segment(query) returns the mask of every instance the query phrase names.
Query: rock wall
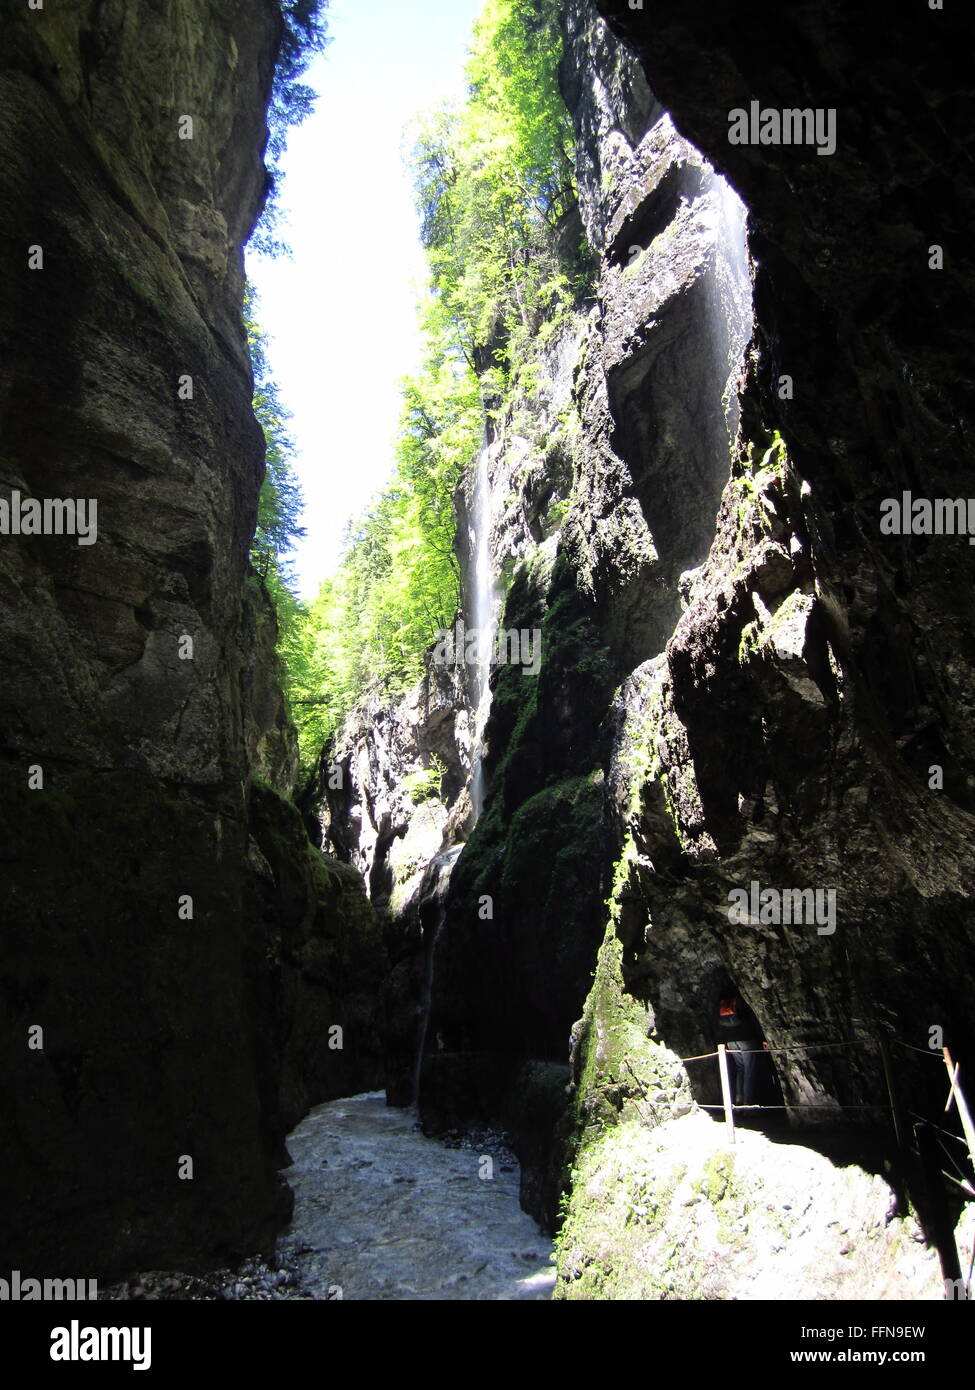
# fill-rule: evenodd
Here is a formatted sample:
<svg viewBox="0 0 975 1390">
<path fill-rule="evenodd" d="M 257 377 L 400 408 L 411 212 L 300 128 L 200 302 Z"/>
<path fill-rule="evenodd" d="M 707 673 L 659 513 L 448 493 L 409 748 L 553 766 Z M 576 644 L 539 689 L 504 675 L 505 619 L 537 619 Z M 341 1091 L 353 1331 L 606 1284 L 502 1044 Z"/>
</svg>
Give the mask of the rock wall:
<svg viewBox="0 0 975 1390">
<path fill-rule="evenodd" d="M 493 673 L 484 809 L 447 881 L 418 876 L 437 925 L 413 925 L 411 987 L 393 993 L 392 1014 L 419 1014 L 421 954 L 430 984 L 430 1026 L 447 1045 L 424 1062 L 420 1109 L 431 1128 L 505 1118 L 526 1167 L 525 1201 L 552 1223 L 562 1188 L 574 1241 L 565 1287 L 595 1260 L 584 1233 L 594 1151 L 604 1144 L 608 1172 L 616 1124 L 669 1125 L 719 1098 L 715 1063 L 682 1068 L 678 1059 L 712 1050 L 718 996 L 740 990 L 777 1055 L 773 1098 L 807 1140 L 836 1155 L 836 1134 L 856 1134 L 844 1156 L 889 1177 L 894 1159 L 882 1108 L 888 1100 L 877 1038 L 895 1048 L 895 1085 L 906 1108 L 927 1115 L 944 1086 L 939 1054 L 921 1055 L 935 1026 L 971 1072 L 972 886 L 970 551 L 962 539 L 881 536 L 881 497 L 965 495 L 963 442 L 971 389 L 962 348 L 972 293 L 966 190 L 949 173 L 971 157 L 957 117 L 967 78 L 957 70 L 961 22 L 924 11 L 880 34 L 844 5 L 756 6 L 745 16 L 719 5 L 565 6 L 562 88 L 577 127 L 580 212 L 599 266 L 594 292 L 541 364 L 538 395 L 512 401 L 491 437 L 492 549 L 506 628 L 541 629 L 544 661 L 537 679 L 503 666 Z M 837 150 L 729 146 L 727 112 L 756 98 L 768 106 L 837 108 Z M 835 893 L 835 925 L 729 919 L 729 893 L 752 884 Z M 660 1271 L 622 1296 L 708 1296 L 709 1281 L 660 1283 Z M 866 1171 L 850 1177 L 854 1206 L 887 1213 Z M 930 1252 L 886 1288 L 934 1287 Z M 439 854 L 468 834 L 446 806 Z M 884 1260 L 918 1232 L 889 1226 Z M 928 269 L 932 242 L 950 247 L 944 273 Z M 736 196 L 716 174 L 724 172 L 748 205 L 747 243 Z M 397 1048 L 405 1058 L 417 1035 L 398 1025 Z M 792 1183 L 812 1158 L 799 1149 Z M 924 1207 L 913 1171 L 906 1189 Z"/>
<path fill-rule="evenodd" d="M 851 1165 L 838 1170 L 826 1157 L 805 1146 L 776 1143 L 754 1132 L 739 1133 L 735 1146 L 726 1145 L 722 1129 L 698 1111 L 651 1128 L 630 1114 L 582 1155 L 572 1181 L 576 1194 L 558 1240 L 559 1277 L 553 1297 L 558 1300 L 696 1299 L 745 1301 L 806 1300 L 937 1300 L 944 1295 L 937 1265 L 914 1218 L 897 1215 L 888 1184 Z M 970 1221 L 962 1235 L 971 1238 Z"/>
<path fill-rule="evenodd" d="M 378 939 L 356 880 L 314 859 L 296 815 L 254 776 L 288 793 L 295 755 L 275 676 L 272 617 L 247 568 L 264 459 L 242 324 L 243 244 L 263 203 L 265 116 L 281 23 L 275 3 L 231 7 L 209 0 L 108 4 L 71 0 L 6 15 L 0 65 L 0 329 L 7 345 L 0 371 L 0 471 L 3 495 L 96 499 L 97 540 L 81 546 L 74 535 L 0 536 L 3 903 L 1 1086 L 5 1142 L 0 1264 L 42 1274 L 188 1264 L 267 1244 L 289 1207 L 278 1173 L 285 1130 L 307 1104 L 374 1081 L 379 1052 L 368 1000 L 376 994 Z M 345 1053 L 328 1052 L 324 1024 L 346 1024 Z"/>
<path fill-rule="evenodd" d="M 707 565 L 695 578 L 661 672 L 654 776 L 642 795 L 669 803 L 676 835 L 652 826 L 639 850 L 652 862 L 679 846 L 682 910 L 646 864 L 634 872 L 660 947 L 670 922 L 684 942 L 721 917 L 717 952 L 755 1008 L 770 1040 L 788 1045 L 854 1037 L 864 1044 L 837 1066 L 822 1054 L 786 1068 L 786 1089 L 855 1104 L 874 1096 L 877 1056 L 865 1041 L 881 1030 L 926 1047 L 929 1026 L 940 1024 L 960 1055 L 971 1057 L 970 994 L 975 945 L 972 910 L 970 691 L 971 551 L 962 541 L 881 536 L 879 501 L 906 488 L 930 497 L 964 494 L 964 421 L 972 396 L 958 336 L 972 295 L 970 250 L 958 236 L 972 192 L 949 175 L 971 135 L 954 116 L 966 84 L 952 57 L 969 24 L 925 9 L 883 34 L 844 5 L 800 5 L 786 19 L 761 6 L 746 20 L 718 5 L 700 4 L 681 16 L 649 2 L 641 14 L 621 4 L 598 7 L 635 46 L 655 91 L 685 134 L 729 176 L 748 204 L 756 315 L 755 341 L 742 398 L 744 429 L 731 487 L 725 491 Z M 833 886 L 837 894 L 837 928 L 833 935 L 727 924 L 727 887 L 754 879 L 764 884 Z M 837 151 L 730 145 L 728 112 L 758 98 L 765 107 L 831 107 L 837 112 Z M 922 1102 L 931 1060 L 902 1054 L 897 1065 L 907 1099 Z M 678 1020 L 703 1008 L 704 995 L 661 1004 L 682 1047 L 703 1036 Z M 929 245 L 950 245 L 944 273 L 929 269 Z M 656 968 L 647 958 L 633 967 L 648 983 Z M 789 448 L 768 452 L 776 428 Z M 943 771 L 943 790 L 929 786 L 935 765 Z"/>
<path fill-rule="evenodd" d="M 756 330 L 741 391 L 741 428 L 706 563 L 682 579 L 684 610 L 662 657 L 650 657 L 622 683 L 608 780 L 626 832 L 596 986 L 588 1000 L 575 1054 L 567 1232 L 561 1255 L 562 1297 L 728 1297 L 727 1261 L 698 1260 L 694 1269 L 667 1257 L 669 1235 L 691 1242 L 690 1265 L 707 1223 L 699 1211 L 686 1222 L 662 1214 L 675 1196 L 670 1178 L 658 1169 L 635 1221 L 656 1258 L 615 1251 L 616 1274 L 605 1280 L 609 1179 L 625 1163 L 626 1125 L 673 1125 L 688 1092 L 706 1104 L 719 1098 L 713 1062 L 673 1071 L 674 1058 L 711 1050 L 718 994 L 736 987 L 750 1004 L 775 1052 L 778 1093 L 794 1126 L 826 1126 L 818 1146 L 833 1153 L 837 1127 L 861 1132 L 844 1153 L 865 1166 L 895 1171 L 888 1121 L 869 1108 L 888 1101 L 877 1038 L 893 1039 L 894 1087 L 911 1113 L 933 1116 L 944 1084 L 939 1052 L 927 1049 L 933 1027 L 970 1071 L 973 934 L 969 746 L 963 723 L 972 668 L 967 660 L 971 555 L 963 541 L 887 538 L 879 530 L 879 500 L 908 487 L 925 497 L 963 494 L 963 415 L 969 390 L 953 336 L 958 301 L 971 302 L 970 262 L 960 241 L 944 280 L 929 268 L 929 243 L 954 237 L 965 195 L 937 171 L 961 156 L 949 50 L 959 35 L 925 26 L 936 15 L 912 18 L 910 41 L 899 31 L 880 38 L 841 6 L 805 6 L 761 18 L 698 5 L 680 15 L 650 3 L 641 15 L 622 5 L 599 7 L 633 41 L 654 90 L 684 134 L 729 175 L 749 205 Z M 728 113 L 758 97 L 765 107 L 838 107 L 838 151 L 822 159 L 812 150 L 729 146 Z M 766 919 L 753 911 L 729 922 L 729 893 L 752 883 L 835 892 L 835 920 L 801 924 Z M 937 1263 L 927 1250 L 920 1285 L 911 1286 L 891 1202 L 879 1218 L 881 1288 L 864 1268 L 860 1285 L 865 1297 L 939 1297 Z M 835 1238 L 812 1285 L 816 1297 L 838 1297 L 836 1256 L 870 1250 L 869 1180 L 861 1173 L 854 1235 Z M 906 1190 L 925 1214 L 926 1193 L 911 1162 L 901 1171 L 900 1202 Z M 809 1275 L 785 1257 L 779 1276 L 793 1297 Z M 774 1150 L 784 1174 L 808 1159 Z M 754 1270 L 744 1239 L 730 1264 Z"/>
<path fill-rule="evenodd" d="M 415 1061 L 428 1020 L 430 954 L 442 915 L 441 898 L 458 850 L 452 848 L 471 816 L 469 786 L 474 718 L 464 670 L 436 665 L 429 657 L 425 677 L 393 706 L 374 696 L 363 701 L 322 753 L 317 775 L 302 794 L 311 836 L 362 875 L 371 904 L 381 920 L 387 971 L 382 990 L 383 1024 L 382 1030 L 383 1076 L 391 1104 L 409 1105 L 416 1097 Z"/>
<path fill-rule="evenodd" d="M 532 1162 L 527 1183 L 537 1215 L 554 1222 L 559 1185 L 550 1161 L 566 1079 L 571 1029 L 582 1014 L 626 833 L 619 800 L 619 748 L 629 715 L 621 692 L 632 671 L 660 654 L 677 621 L 695 570 L 706 559 L 723 490 L 731 473 L 738 384 L 749 326 L 750 287 L 740 206 L 656 102 L 634 61 L 585 5 L 567 8 L 563 90 L 578 127 L 580 209 L 599 268 L 594 294 L 559 344 L 562 365 L 523 452 L 554 480 L 558 528 L 514 567 L 502 626 L 541 630 L 543 663 L 537 679 L 503 666 L 495 673 L 486 765 L 489 787 L 485 809 L 451 878 L 446 925 L 435 961 L 433 1017 L 471 1055 L 470 1072 L 479 1079 L 485 1052 L 504 1070 L 503 1095 L 516 1094 L 527 1058 L 550 1061 L 551 1100 L 513 1138 L 522 1156 L 548 1152 L 548 1167 Z M 498 433 L 511 453 L 524 431 L 525 404 L 517 401 Z M 435 1058 L 423 1110 L 441 1108 Z M 484 899 L 491 901 L 492 920 L 481 919 Z"/>
<path fill-rule="evenodd" d="M 478 852 L 497 853 L 498 845 L 484 837 L 484 822 L 493 813 L 496 834 L 502 812 L 487 807 L 472 835 L 471 784 L 475 672 L 471 666 L 438 666 L 430 658 L 425 678 L 390 709 L 376 699 L 365 700 L 325 752 L 312 801 L 322 800 L 321 831 L 338 856 L 361 870 L 385 922 L 385 942 L 392 969 L 386 985 L 386 1082 L 391 1103 L 406 1104 L 414 1098 L 417 1051 L 424 1035 L 431 1067 L 436 1065 L 434 1037 L 442 1031 L 456 1070 L 458 1053 L 477 1058 L 472 1070 L 444 1072 L 452 1099 L 430 1100 L 438 1115 L 449 1116 L 456 1101 L 467 1124 L 491 1117 L 501 1082 L 490 1040 L 506 1026 L 507 988 L 495 972 L 507 969 L 504 952 L 462 960 L 435 950 L 443 934 L 457 939 L 454 878 L 461 867 L 465 876 Z M 499 594 L 508 594 L 505 622 L 530 632 L 539 626 L 572 482 L 572 457 L 582 428 L 573 401 L 573 373 L 582 347 L 591 337 L 587 310 L 582 310 L 538 360 L 537 388 L 530 398 L 516 398 L 485 447 L 493 513 L 490 536 L 491 565 Z M 565 1039 L 580 1005 L 598 937 L 585 923 L 585 904 L 595 911 L 600 885 L 579 882 L 578 932 L 566 934 L 566 957 L 556 977 L 535 957 L 523 987 L 533 989 L 530 1043 L 512 1057 L 561 1061 L 564 1085 Z M 512 892 L 535 892 L 529 877 L 535 835 L 548 834 L 548 870 L 572 859 L 573 834 L 561 816 L 578 816 L 577 827 L 591 851 L 593 833 L 600 836 L 601 792 L 592 790 L 587 775 L 564 776 L 541 833 L 527 810 L 512 838 L 520 844 Z M 506 762 L 510 728 L 523 717 L 521 701 L 534 699 L 536 677 L 499 666 L 494 675 L 486 764 L 489 781 L 498 765 L 519 777 L 519 764 Z M 469 518 L 473 510 L 473 466 L 457 491 L 456 504 L 465 611 L 471 624 Z M 437 764 L 445 769 L 436 793 L 414 798 L 410 788 Z M 523 781 L 505 815 L 514 812 L 530 783 Z M 583 740 L 578 753 L 588 774 L 593 768 Z M 554 614 L 549 630 L 562 640 L 561 617 Z M 539 757 L 552 759 L 540 737 L 533 748 Z M 558 675 L 552 671 L 552 698 L 557 698 Z"/>
</svg>

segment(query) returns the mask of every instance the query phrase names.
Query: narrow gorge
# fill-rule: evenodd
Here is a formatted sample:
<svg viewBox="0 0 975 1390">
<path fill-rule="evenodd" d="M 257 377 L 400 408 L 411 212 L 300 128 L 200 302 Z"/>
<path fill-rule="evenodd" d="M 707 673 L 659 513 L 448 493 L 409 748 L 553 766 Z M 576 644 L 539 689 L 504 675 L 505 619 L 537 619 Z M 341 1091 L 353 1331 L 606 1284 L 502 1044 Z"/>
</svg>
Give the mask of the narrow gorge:
<svg viewBox="0 0 975 1390">
<path fill-rule="evenodd" d="M 975 657 L 971 600 L 975 561 L 963 527 L 910 528 L 912 499 L 968 499 L 972 332 L 971 19 L 958 7 L 915 6 L 882 23 L 841 0 L 771 4 L 487 0 L 481 42 L 534 65 L 560 106 L 555 136 L 528 103 L 509 127 L 553 144 L 550 202 L 525 194 L 493 289 L 459 208 L 475 122 L 424 157 L 420 213 L 444 319 L 463 320 L 462 350 L 436 359 L 443 419 L 422 418 L 397 485 L 455 449 L 437 551 L 458 601 L 406 660 L 390 640 L 381 673 L 343 675 L 342 704 L 312 682 L 296 699 L 284 610 L 250 561 L 266 464 L 245 311 L 244 249 L 265 206 L 268 123 L 295 7 L 272 0 L 51 0 L 39 9 L 5 0 L 0 55 L 0 496 L 11 499 L 0 538 L 3 888 L 0 1276 L 90 1274 L 118 1289 L 136 1271 L 224 1271 L 256 1257 L 293 1264 L 309 1299 L 627 1300 L 939 1300 L 966 1295 L 975 1251 L 975 1185 L 963 1097 L 975 1098 Z M 97 544 L 8 527 L 15 498 L 97 498 Z M 727 1000 L 753 1019 L 755 1094 L 728 1095 L 717 1055 Z M 761 111 L 810 113 L 806 142 L 729 137 Z M 476 49 L 471 101 L 506 89 Z M 909 517 L 898 533 L 880 523 L 889 498 Z M 474 282 L 491 310 L 462 319 Z M 394 514 L 389 553 L 412 555 Z"/>
</svg>

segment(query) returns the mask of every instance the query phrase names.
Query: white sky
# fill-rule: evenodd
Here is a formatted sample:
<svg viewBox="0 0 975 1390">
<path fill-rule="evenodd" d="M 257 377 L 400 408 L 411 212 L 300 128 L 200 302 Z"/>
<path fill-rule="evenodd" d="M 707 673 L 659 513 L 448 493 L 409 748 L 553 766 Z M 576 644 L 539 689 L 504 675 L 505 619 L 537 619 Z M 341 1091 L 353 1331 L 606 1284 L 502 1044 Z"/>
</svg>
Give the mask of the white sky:
<svg viewBox="0 0 975 1390">
<path fill-rule="evenodd" d="M 403 129 L 415 115 L 445 99 L 464 96 L 463 64 L 472 24 L 483 0 L 331 0 L 328 10 L 329 46 L 303 79 L 319 93 L 314 115 L 289 133 L 281 200 L 285 218 L 279 232 L 293 248 L 293 259 L 270 260 L 249 253 L 247 271 L 259 294 L 259 319 L 270 337 L 269 364 L 283 401 L 293 414 L 289 427 L 298 449 L 296 464 L 304 494 L 306 539 L 294 552 L 301 597 L 313 598 L 321 580 L 335 569 L 343 529 L 389 476 L 400 403 L 396 382 L 419 365 L 420 343 L 415 314 L 417 290 L 426 276 L 410 182 L 402 160 Z"/>
</svg>

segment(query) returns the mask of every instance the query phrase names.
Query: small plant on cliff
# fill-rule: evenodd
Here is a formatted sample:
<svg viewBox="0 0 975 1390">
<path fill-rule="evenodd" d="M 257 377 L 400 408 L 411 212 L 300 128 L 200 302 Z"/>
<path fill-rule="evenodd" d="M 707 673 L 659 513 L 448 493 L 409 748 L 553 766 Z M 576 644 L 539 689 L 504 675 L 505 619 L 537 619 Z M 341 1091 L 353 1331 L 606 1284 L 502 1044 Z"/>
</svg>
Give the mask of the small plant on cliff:
<svg viewBox="0 0 975 1390">
<path fill-rule="evenodd" d="M 773 432 L 772 442 L 760 456 L 754 443 L 750 441 L 742 472 L 735 480 L 739 493 L 737 512 L 739 543 L 750 517 L 754 517 L 760 529 L 767 529 L 770 514 L 773 508 L 765 494 L 771 482 L 784 477 L 788 464 L 787 448 L 781 435 L 777 430 Z"/>
<path fill-rule="evenodd" d="M 415 805 L 441 796 L 443 778 L 446 772 L 446 766 L 436 754 L 431 754 L 431 767 L 407 774 L 402 780 L 403 787 L 411 801 Z"/>
</svg>

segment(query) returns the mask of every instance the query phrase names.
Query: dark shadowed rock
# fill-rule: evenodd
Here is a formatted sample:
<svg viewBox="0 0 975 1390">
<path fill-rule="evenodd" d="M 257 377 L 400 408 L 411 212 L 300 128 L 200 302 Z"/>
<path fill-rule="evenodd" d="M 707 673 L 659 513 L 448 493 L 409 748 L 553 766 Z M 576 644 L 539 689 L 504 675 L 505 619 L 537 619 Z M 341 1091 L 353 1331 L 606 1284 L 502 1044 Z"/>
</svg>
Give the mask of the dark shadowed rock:
<svg viewBox="0 0 975 1390">
<path fill-rule="evenodd" d="M 0 828 L 4 846 L 1 1087 L 5 1141 L 0 1264 L 40 1273 L 191 1264 L 267 1245 L 291 1207 L 278 1173 L 285 1130 L 310 1103 L 375 1080 L 376 1028 L 369 1012 L 380 968 L 370 912 L 352 875 L 312 852 L 295 814 L 269 791 L 248 789 L 252 774 L 290 794 L 295 742 L 283 709 L 274 657 L 274 619 L 247 562 L 263 468 L 263 439 L 250 407 L 252 384 L 241 314 L 244 242 L 264 201 L 265 116 L 281 23 L 276 5 L 75 2 L 67 6 L 7 6 L 0 63 L 0 334 L 0 469 L 4 495 L 97 499 L 97 542 L 79 546 L 73 536 L 1 537 Z M 345 1054 L 328 1052 L 328 1023 L 346 1024 Z M 43 1028 L 43 1050 L 28 1050 L 28 1028 Z M 178 138 L 182 117 L 193 117 L 192 140 Z M 44 269 L 28 269 L 30 249 L 40 247 Z M 27 785 L 31 767 L 43 770 L 43 787 Z"/>
</svg>

